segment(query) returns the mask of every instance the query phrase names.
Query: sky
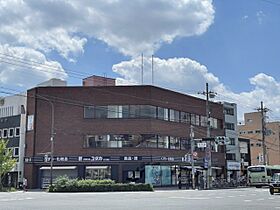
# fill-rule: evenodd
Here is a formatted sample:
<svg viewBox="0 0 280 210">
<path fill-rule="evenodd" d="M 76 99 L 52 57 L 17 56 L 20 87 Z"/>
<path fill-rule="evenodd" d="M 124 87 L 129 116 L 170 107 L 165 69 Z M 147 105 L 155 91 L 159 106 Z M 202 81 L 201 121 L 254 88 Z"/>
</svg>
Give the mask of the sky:
<svg viewBox="0 0 280 210">
<path fill-rule="evenodd" d="M 143 77 L 143 85 L 153 85 L 200 97 L 197 93 L 203 91 L 207 82 L 211 91 L 218 93 L 213 101 L 224 101 L 237 103 L 239 121 L 243 120 L 243 113 L 256 111 L 262 101 L 269 110 L 269 121 L 280 120 L 280 89 L 279 72 L 280 61 L 279 57 L 280 43 L 280 2 L 276 0 L 126 0 L 59 0 L 55 1 L 51 0 L 0 0 L 0 95 L 4 96 L 12 92 L 23 91 L 51 78 L 59 78 L 67 81 L 68 85 L 75 86 L 82 84 L 82 78 L 92 75 L 104 76 L 117 79 L 117 85 L 142 85 L 141 77 L 142 55 L 144 72 Z M 154 77 L 153 82 L 151 74 L 152 56 Z"/>
</svg>

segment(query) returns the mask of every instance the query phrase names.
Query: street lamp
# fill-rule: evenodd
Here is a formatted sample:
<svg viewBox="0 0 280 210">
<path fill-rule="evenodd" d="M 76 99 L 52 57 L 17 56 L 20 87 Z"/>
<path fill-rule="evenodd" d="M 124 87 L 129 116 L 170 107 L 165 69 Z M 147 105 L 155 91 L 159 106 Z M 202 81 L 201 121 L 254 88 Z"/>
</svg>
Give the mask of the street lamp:
<svg viewBox="0 0 280 210">
<path fill-rule="evenodd" d="M 50 157 L 51 155 L 50 166 L 50 186 L 52 186 L 53 182 L 53 162 L 54 146 L 54 106 L 53 102 L 49 99 L 41 95 L 36 94 L 36 97 L 46 100 L 50 105 L 51 107 L 51 135 L 50 139 L 51 145 Z"/>
</svg>

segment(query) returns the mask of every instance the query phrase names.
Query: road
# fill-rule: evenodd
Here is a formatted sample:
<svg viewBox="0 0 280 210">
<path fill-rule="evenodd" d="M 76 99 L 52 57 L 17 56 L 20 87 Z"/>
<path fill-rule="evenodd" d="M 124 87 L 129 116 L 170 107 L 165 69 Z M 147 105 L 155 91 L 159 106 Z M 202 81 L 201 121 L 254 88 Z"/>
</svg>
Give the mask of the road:
<svg viewBox="0 0 280 210">
<path fill-rule="evenodd" d="M 99 193 L 57 193 L 35 192 L 22 192 L 0 193 L 0 210 L 47 210 L 75 210 L 80 209 L 109 210 L 113 209 L 120 210 L 183 210 L 189 209 L 206 210 L 234 210 L 238 209 L 247 210 L 273 210 L 280 209 L 280 195 L 275 195 L 271 196 L 268 192 L 268 189 L 244 188 L 239 189 L 207 190 L 202 191 L 196 190 L 157 190 L 154 192 L 121 192 Z"/>
</svg>

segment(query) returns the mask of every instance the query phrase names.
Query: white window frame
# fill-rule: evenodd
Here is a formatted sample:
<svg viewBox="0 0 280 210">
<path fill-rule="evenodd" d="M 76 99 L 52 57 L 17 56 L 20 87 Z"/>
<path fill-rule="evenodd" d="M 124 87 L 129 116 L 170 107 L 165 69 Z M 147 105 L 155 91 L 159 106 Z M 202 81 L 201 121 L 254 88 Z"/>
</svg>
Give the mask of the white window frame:
<svg viewBox="0 0 280 210">
<path fill-rule="evenodd" d="M 2 129 L 0 129 L 0 138 L 2 138 Z"/>
<path fill-rule="evenodd" d="M 8 129 L 3 129 L 2 132 L 3 130 L 2 138 L 8 138 Z M 6 130 L 6 135 L 4 135 L 5 133 Z"/>
<path fill-rule="evenodd" d="M 8 131 L 8 138 L 13 138 L 14 137 L 14 133 L 15 129 L 13 128 L 9 128 Z M 11 135 L 10 136 L 10 131 L 13 130 L 13 134 Z"/>
<path fill-rule="evenodd" d="M 14 133 L 14 137 L 19 137 L 20 135 L 20 127 L 16 127 Z M 17 130 L 19 130 L 19 134 L 17 136 Z"/>
<path fill-rule="evenodd" d="M 19 155 L 19 147 L 14 147 L 13 150 L 13 157 L 18 157 Z M 15 153 L 16 149 L 18 150 L 17 154 L 18 152 L 17 156 Z"/>
</svg>

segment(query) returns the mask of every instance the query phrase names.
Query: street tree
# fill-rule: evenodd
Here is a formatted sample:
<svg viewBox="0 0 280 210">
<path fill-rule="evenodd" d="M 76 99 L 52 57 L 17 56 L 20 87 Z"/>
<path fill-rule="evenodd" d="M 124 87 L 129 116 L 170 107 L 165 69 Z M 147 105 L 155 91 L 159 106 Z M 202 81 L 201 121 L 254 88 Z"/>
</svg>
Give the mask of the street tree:
<svg viewBox="0 0 280 210">
<path fill-rule="evenodd" d="M 3 188 L 3 184 L 2 182 L 5 175 L 15 167 L 16 163 L 16 158 L 15 160 L 12 156 L 12 150 L 8 149 L 7 147 L 8 141 L 3 139 L 0 139 L 0 190 L 1 192 Z"/>
</svg>

